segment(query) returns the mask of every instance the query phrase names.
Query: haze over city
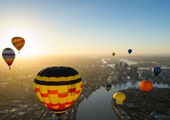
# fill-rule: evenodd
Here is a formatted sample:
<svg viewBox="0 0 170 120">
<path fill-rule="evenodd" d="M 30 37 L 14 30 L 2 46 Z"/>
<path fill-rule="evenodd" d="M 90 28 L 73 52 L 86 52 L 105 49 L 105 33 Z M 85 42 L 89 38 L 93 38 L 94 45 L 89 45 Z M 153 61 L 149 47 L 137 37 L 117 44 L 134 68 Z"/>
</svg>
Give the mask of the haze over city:
<svg viewBox="0 0 170 120">
<path fill-rule="evenodd" d="M 0 119 L 5 120 L 105 120 L 170 120 L 170 62 L 170 35 L 169 37 L 170 29 L 170 6 L 169 0 L 111 0 L 87 0 L 83 1 L 77 0 L 28 0 L 21 1 L 19 0 L 0 0 L 0 50 L 2 53 L 0 60 Z"/>
</svg>

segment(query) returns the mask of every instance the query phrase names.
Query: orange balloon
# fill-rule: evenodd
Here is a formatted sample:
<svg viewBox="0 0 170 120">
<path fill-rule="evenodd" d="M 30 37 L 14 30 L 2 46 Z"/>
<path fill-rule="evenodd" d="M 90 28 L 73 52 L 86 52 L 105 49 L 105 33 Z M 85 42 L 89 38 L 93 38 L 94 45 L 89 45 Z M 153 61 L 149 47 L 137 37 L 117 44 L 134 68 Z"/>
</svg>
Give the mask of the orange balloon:
<svg viewBox="0 0 170 120">
<path fill-rule="evenodd" d="M 21 37 L 13 37 L 11 41 L 14 46 L 18 51 L 19 52 L 21 50 L 25 43 L 25 40 Z"/>
<path fill-rule="evenodd" d="M 151 90 L 153 86 L 152 82 L 151 82 L 147 80 L 142 80 L 144 81 L 141 81 L 139 85 L 142 91 L 146 93 L 150 91 Z"/>
</svg>

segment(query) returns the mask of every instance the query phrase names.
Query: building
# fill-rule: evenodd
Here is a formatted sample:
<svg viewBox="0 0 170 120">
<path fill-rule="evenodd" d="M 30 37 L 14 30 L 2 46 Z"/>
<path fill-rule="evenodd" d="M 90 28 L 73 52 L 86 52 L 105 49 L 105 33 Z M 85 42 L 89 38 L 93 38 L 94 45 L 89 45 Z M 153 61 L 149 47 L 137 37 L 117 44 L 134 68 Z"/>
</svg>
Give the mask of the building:
<svg viewBox="0 0 170 120">
<path fill-rule="evenodd" d="M 132 74 L 136 74 L 137 72 L 137 67 L 133 67 L 132 72 Z"/>
<path fill-rule="evenodd" d="M 136 80 L 139 80 L 139 73 L 136 72 L 138 71 L 137 67 L 131 66 L 130 73 L 132 78 Z"/>
<path fill-rule="evenodd" d="M 149 71 L 147 70 L 145 70 L 145 78 L 147 78 L 148 80 L 149 75 Z"/>
<path fill-rule="evenodd" d="M 120 62 L 119 65 L 119 71 L 122 71 L 123 67 L 122 62 Z"/>
<path fill-rule="evenodd" d="M 26 93 L 29 93 L 29 88 L 27 86 L 26 91 Z"/>
<path fill-rule="evenodd" d="M 22 116 L 26 113 L 24 112 L 20 112 L 19 111 L 18 116 Z"/>
<path fill-rule="evenodd" d="M 115 70 L 118 70 L 118 63 L 116 63 L 115 66 Z"/>
<path fill-rule="evenodd" d="M 126 63 L 124 63 L 124 71 L 127 72 L 128 64 Z"/>
<path fill-rule="evenodd" d="M 153 74 L 152 73 L 152 69 L 153 68 L 149 67 L 149 75 Z"/>
<path fill-rule="evenodd" d="M 131 66 L 130 71 L 131 76 L 133 71 L 133 66 Z"/>
</svg>

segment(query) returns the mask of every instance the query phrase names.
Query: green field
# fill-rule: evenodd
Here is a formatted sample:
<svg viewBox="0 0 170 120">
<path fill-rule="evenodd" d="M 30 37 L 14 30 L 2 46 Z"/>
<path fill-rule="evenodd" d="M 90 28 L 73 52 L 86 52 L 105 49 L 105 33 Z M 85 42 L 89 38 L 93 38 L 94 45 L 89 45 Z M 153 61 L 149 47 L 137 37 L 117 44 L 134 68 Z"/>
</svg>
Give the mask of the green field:
<svg viewBox="0 0 170 120">
<path fill-rule="evenodd" d="M 131 107 L 135 107 L 137 106 L 133 103 L 131 102 L 127 102 L 125 103 L 128 108 Z"/>
</svg>

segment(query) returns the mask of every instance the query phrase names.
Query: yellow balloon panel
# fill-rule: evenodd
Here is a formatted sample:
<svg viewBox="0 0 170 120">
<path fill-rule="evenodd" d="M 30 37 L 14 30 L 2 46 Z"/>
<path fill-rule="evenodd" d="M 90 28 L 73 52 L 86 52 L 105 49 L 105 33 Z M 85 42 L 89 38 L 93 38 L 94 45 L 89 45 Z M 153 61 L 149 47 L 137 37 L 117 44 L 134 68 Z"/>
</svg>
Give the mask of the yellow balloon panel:
<svg viewBox="0 0 170 120">
<path fill-rule="evenodd" d="M 41 96 L 40 92 L 39 85 L 34 83 L 34 90 L 36 94 L 36 95 L 41 102 L 44 102 Z"/>
<path fill-rule="evenodd" d="M 54 104 L 54 108 L 57 103 L 58 105 L 58 86 L 47 86 L 49 98 L 52 105 L 53 106 Z"/>
<path fill-rule="evenodd" d="M 70 105 L 73 100 L 75 93 L 76 88 L 75 85 L 68 85 L 68 92 L 67 103 L 68 105 L 66 106 Z"/>
<path fill-rule="evenodd" d="M 76 90 L 75 95 L 73 100 L 76 100 L 79 96 L 82 90 L 82 81 L 80 82 L 75 84 L 76 88 Z"/>
<path fill-rule="evenodd" d="M 43 85 L 39 85 L 40 93 L 43 100 L 45 104 L 49 104 L 50 102 L 48 95 L 47 88 L 47 86 Z"/>
<path fill-rule="evenodd" d="M 68 94 L 68 90 L 66 85 L 62 86 L 58 86 L 58 94 L 60 106 L 62 105 L 60 104 L 65 104 L 66 102 L 66 101 Z"/>
</svg>

